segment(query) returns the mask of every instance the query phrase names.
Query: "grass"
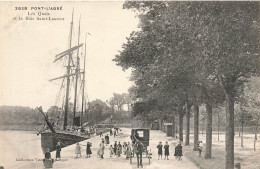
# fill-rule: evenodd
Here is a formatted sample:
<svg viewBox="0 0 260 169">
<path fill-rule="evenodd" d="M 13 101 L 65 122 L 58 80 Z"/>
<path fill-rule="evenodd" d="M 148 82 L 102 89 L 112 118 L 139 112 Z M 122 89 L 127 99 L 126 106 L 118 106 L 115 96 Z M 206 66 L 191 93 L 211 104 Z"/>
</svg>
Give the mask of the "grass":
<svg viewBox="0 0 260 169">
<path fill-rule="evenodd" d="M 208 159 L 204 159 L 205 153 L 205 136 L 200 136 L 204 143 L 204 146 L 201 157 L 199 157 L 199 152 L 197 151 L 193 151 L 193 143 L 189 146 L 183 146 L 184 154 L 186 157 L 201 169 L 225 169 L 225 146 L 224 135 L 221 136 L 221 141 L 217 141 L 216 139 L 216 135 L 213 135 L 212 156 L 212 158 Z M 234 164 L 239 163 L 241 164 L 241 168 L 246 169 L 259 169 L 260 167 L 260 160 L 259 146 L 260 141 L 258 139 L 257 142 L 257 148 L 255 152 L 253 149 L 253 137 L 249 135 L 246 137 L 244 137 L 244 148 L 241 148 L 240 143 L 240 137 L 236 136 L 235 137 L 234 152 L 235 150 Z M 194 140 L 193 139 L 192 136 L 190 142 Z"/>
<path fill-rule="evenodd" d="M 221 150 L 217 149 L 213 146 L 212 152 L 214 152 L 214 156 L 212 158 L 208 159 L 206 159 L 204 158 L 205 154 L 205 148 L 202 152 L 202 154 L 200 158 L 199 156 L 199 152 L 197 151 L 193 151 L 193 146 L 184 146 L 185 156 L 201 169 L 209 169 L 210 166 L 210 169 L 224 169 L 225 167 L 225 152 Z"/>
</svg>

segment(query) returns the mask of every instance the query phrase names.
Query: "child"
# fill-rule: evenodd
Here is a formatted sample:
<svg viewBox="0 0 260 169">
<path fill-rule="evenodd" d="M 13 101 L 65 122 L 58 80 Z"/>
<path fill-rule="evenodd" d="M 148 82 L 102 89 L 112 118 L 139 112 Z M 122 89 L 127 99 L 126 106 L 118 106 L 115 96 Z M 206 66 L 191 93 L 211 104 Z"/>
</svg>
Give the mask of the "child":
<svg viewBox="0 0 260 169">
<path fill-rule="evenodd" d="M 199 157 L 201 157 L 201 153 L 203 148 L 203 144 L 202 141 L 199 141 L 198 143 Z"/>
<path fill-rule="evenodd" d="M 110 155 L 111 158 L 114 153 L 114 149 L 112 145 L 111 144 L 109 149 Z"/>
<path fill-rule="evenodd" d="M 79 154 L 81 158 L 81 147 L 79 143 L 77 143 L 75 149 L 75 150 L 76 157 L 77 159 Z"/>
<path fill-rule="evenodd" d="M 158 153 L 158 161 L 160 156 L 162 160 L 162 147 L 163 147 L 161 143 L 162 143 L 160 140 L 159 145 L 157 145 Z"/>
<path fill-rule="evenodd" d="M 86 158 L 90 157 L 91 153 L 92 155 L 91 146 L 92 146 L 90 142 L 87 142 L 86 155 L 87 155 Z"/>
<path fill-rule="evenodd" d="M 54 159 L 51 159 L 50 149 L 48 148 L 47 147 L 45 154 L 45 158 L 43 160 L 44 166 L 47 168 L 52 168 L 53 162 L 54 164 Z"/>
<path fill-rule="evenodd" d="M 169 146 L 167 141 L 166 140 L 166 145 L 164 145 L 165 155 L 164 161 L 166 158 L 166 156 L 168 161 L 169 159 L 168 160 L 169 152 Z"/>
</svg>

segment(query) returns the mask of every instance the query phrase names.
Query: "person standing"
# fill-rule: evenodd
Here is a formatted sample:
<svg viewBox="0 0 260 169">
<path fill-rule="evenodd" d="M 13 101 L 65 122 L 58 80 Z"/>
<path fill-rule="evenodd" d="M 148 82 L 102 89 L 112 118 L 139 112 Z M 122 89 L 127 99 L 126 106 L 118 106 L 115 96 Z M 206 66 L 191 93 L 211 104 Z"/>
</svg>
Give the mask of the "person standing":
<svg viewBox="0 0 260 169">
<path fill-rule="evenodd" d="M 181 142 L 179 142 L 179 143 L 175 148 L 175 154 L 174 155 L 178 161 L 182 160 L 181 155 L 182 157 L 182 149 Z"/>
<path fill-rule="evenodd" d="M 105 137 L 106 145 L 106 147 L 108 143 L 109 145 L 109 138 L 108 133 Z"/>
<path fill-rule="evenodd" d="M 120 156 L 120 147 L 118 145 L 116 152 L 116 153 L 118 156 L 119 158 Z"/>
<path fill-rule="evenodd" d="M 127 145 L 127 143 L 125 141 L 123 144 L 123 154 L 126 155 Z"/>
<path fill-rule="evenodd" d="M 198 143 L 199 157 L 201 157 L 201 153 L 203 149 L 203 143 L 204 142 L 200 141 Z"/>
<path fill-rule="evenodd" d="M 60 154 L 61 150 L 60 142 L 57 142 L 56 149 L 56 161 L 59 157 L 59 160 L 61 158 Z"/>
<path fill-rule="evenodd" d="M 110 155 L 111 158 L 114 153 L 114 149 L 112 145 L 111 144 L 109 149 Z"/>
<path fill-rule="evenodd" d="M 114 135 L 113 134 L 112 128 L 110 128 L 110 136 Z"/>
<path fill-rule="evenodd" d="M 44 163 L 46 159 L 51 159 L 50 149 L 48 148 L 47 147 L 45 154 L 45 159 L 43 161 Z"/>
<path fill-rule="evenodd" d="M 116 154 L 117 150 L 117 141 L 115 141 L 114 146 L 114 153 L 116 156 L 117 152 Z"/>
<path fill-rule="evenodd" d="M 126 152 L 126 157 L 127 159 L 130 158 L 132 150 L 132 146 L 131 146 L 130 142 L 128 142 Z"/>
<path fill-rule="evenodd" d="M 90 157 L 91 153 L 92 155 L 91 146 L 92 146 L 90 142 L 87 142 L 86 155 L 87 155 L 86 158 Z"/>
<path fill-rule="evenodd" d="M 51 149 L 47 148 L 45 154 L 45 158 L 43 160 L 44 165 L 47 169 L 48 166 L 48 168 L 52 168 L 53 162 L 54 164 L 54 159 L 51 159 L 51 155 L 50 150 Z"/>
<path fill-rule="evenodd" d="M 104 148 L 105 150 L 104 140 L 102 140 L 102 143 L 100 145 L 100 151 L 101 159 L 105 158 L 104 157 Z"/>
<path fill-rule="evenodd" d="M 144 146 L 139 140 L 136 140 L 136 149 L 137 163 L 137 165 L 138 169 L 140 165 L 143 169 L 142 159 L 142 155 Z"/>
<path fill-rule="evenodd" d="M 162 148 L 163 146 L 161 141 L 160 140 L 159 145 L 157 145 L 158 153 L 158 161 L 160 156 L 162 160 Z"/>
<path fill-rule="evenodd" d="M 76 157 L 77 159 L 79 154 L 81 158 L 81 147 L 79 143 L 77 143 L 75 149 L 75 150 Z"/>
<path fill-rule="evenodd" d="M 116 135 L 116 130 L 114 128 L 114 139 Z"/>
<path fill-rule="evenodd" d="M 122 153 L 122 146 L 120 142 L 118 144 L 120 156 Z"/>
<path fill-rule="evenodd" d="M 164 152 L 165 156 L 164 160 L 165 160 L 167 156 L 167 160 L 170 160 L 168 159 L 169 153 L 169 146 L 167 141 L 166 140 L 166 145 L 164 145 L 164 149 L 165 151 Z"/>
</svg>

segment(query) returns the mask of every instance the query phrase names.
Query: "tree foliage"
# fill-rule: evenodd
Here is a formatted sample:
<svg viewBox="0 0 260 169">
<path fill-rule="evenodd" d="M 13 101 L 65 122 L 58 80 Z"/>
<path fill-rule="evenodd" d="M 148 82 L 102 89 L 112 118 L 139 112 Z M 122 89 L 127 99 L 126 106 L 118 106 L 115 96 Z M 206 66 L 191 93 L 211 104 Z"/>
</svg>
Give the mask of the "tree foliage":
<svg viewBox="0 0 260 169">
<path fill-rule="evenodd" d="M 137 96 L 145 101 L 153 100 L 157 100 L 158 104 L 167 109 L 173 105 L 183 105 L 184 102 L 196 104 L 204 102 L 210 111 L 215 104 L 226 102 L 227 124 L 227 139 L 226 168 L 232 168 L 234 164 L 234 106 L 235 98 L 241 92 L 238 92 L 245 79 L 253 75 L 257 75 L 257 69 L 259 65 L 259 8 L 257 2 L 147 2 L 137 2 L 129 1 L 124 4 L 124 8 L 135 10 L 138 14 L 140 21 L 140 31 L 133 32 L 127 40 L 127 43 L 123 45 L 123 50 L 118 54 L 114 60 L 120 66 L 124 69 L 133 68 L 132 78 L 135 82 Z M 208 116 L 210 121 L 213 116 Z"/>
</svg>

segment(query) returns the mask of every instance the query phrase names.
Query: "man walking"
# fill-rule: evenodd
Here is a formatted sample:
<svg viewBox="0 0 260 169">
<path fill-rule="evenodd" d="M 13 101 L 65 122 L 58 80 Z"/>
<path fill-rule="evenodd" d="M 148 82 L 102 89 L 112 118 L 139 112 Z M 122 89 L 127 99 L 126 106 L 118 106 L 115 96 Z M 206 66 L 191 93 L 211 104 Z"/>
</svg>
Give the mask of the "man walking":
<svg viewBox="0 0 260 169">
<path fill-rule="evenodd" d="M 144 145 L 138 140 L 136 140 L 136 149 L 137 161 L 137 165 L 138 169 L 140 165 L 143 169 L 142 158 L 143 149 Z"/>
</svg>

